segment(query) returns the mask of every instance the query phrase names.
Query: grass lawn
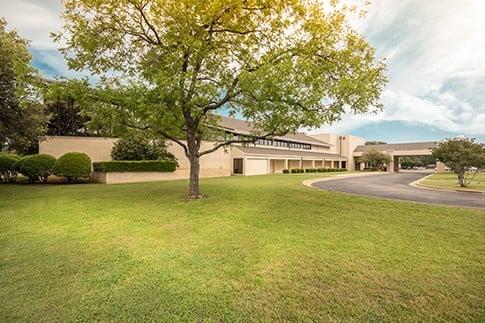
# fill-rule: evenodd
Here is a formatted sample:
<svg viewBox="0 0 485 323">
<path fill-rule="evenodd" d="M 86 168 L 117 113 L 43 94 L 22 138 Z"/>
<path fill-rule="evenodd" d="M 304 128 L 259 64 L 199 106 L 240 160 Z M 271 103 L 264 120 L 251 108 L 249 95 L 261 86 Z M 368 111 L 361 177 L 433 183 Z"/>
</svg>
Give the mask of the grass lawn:
<svg viewBox="0 0 485 323">
<path fill-rule="evenodd" d="M 443 173 L 435 174 L 423 181 L 418 184 L 429 187 L 438 188 L 460 190 L 474 190 L 481 191 L 485 192 L 485 172 L 482 171 L 476 175 L 474 179 L 467 187 L 463 188 L 460 187 L 457 181 L 457 176 L 453 173 Z"/>
<path fill-rule="evenodd" d="M 292 174 L 249 177 L 236 177 L 202 180 L 202 190 L 211 197 L 203 201 L 188 202 L 183 199 L 188 182 L 182 181 L 120 185 L 0 185 L 0 321 L 84 321 L 88 320 L 119 321 L 147 320 L 176 321 L 211 321 L 328 320 L 483 321 L 485 317 L 485 211 L 380 200 L 310 189 L 301 185 L 302 179 L 325 176 L 329 174 Z"/>
</svg>

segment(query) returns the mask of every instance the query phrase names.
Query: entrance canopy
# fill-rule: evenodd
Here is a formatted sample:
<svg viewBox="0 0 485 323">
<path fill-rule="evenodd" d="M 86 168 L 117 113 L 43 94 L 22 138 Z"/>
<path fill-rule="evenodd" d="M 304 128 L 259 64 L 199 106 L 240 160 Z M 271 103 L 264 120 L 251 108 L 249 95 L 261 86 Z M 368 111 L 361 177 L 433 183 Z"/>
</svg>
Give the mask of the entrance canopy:
<svg viewBox="0 0 485 323">
<path fill-rule="evenodd" d="M 390 154 L 392 156 L 416 156 L 431 155 L 432 148 L 436 148 L 437 144 L 436 140 L 431 142 L 426 142 L 404 143 L 390 144 L 368 145 L 361 145 L 357 146 L 353 153 L 354 157 L 358 157 L 362 156 L 364 152 L 372 150 L 376 150 L 381 152 Z"/>
<path fill-rule="evenodd" d="M 391 156 L 392 160 L 387 170 L 397 172 L 399 169 L 399 157 L 404 156 L 420 156 L 431 155 L 432 151 L 437 145 L 437 141 L 432 141 L 430 142 L 424 142 L 404 143 L 390 144 L 368 145 L 361 145 L 357 146 L 352 155 L 356 158 L 361 157 L 366 151 L 376 150 L 380 152 L 388 154 Z"/>
</svg>

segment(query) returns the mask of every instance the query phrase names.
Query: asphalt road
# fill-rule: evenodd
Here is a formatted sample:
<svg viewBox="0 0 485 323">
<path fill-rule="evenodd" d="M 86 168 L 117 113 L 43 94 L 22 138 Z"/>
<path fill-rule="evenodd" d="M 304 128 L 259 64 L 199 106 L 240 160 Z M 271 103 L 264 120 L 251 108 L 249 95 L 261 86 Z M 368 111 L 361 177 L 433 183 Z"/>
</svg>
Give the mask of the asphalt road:
<svg viewBox="0 0 485 323">
<path fill-rule="evenodd" d="M 437 191 L 410 186 L 409 184 L 429 174 L 423 173 L 392 173 L 382 175 L 354 177 L 316 182 L 312 186 L 322 189 L 361 195 L 410 201 L 425 203 L 439 204 L 456 206 L 469 207 L 485 208 L 485 194 L 462 192 L 455 192 Z"/>
</svg>

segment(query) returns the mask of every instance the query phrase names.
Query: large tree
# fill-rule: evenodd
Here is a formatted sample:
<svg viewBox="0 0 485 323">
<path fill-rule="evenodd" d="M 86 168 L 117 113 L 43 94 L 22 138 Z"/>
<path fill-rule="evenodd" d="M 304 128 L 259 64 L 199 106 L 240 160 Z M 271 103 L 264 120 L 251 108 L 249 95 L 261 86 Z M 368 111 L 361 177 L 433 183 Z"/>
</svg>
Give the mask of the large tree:
<svg viewBox="0 0 485 323">
<path fill-rule="evenodd" d="M 15 30 L 9 31 L 6 28 L 6 21 L 0 17 L 0 150 L 5 148 L 23 153 L 28 152 L 31 147 L 37 143 L 38 136 L 43 133 L 43 128 L 45 121 L 38 90 L 39 79 L 35 69 L 31 65 L 31 56 L 27 48 L 27 41 L 20 37 Z"/>
<path fill-rule="evenodd" d="M 468 186 L 473 180 L 476 174 L 483 168 L 485 168 L 485 143 L 476 143 L 475 139 L 463 138 L 456 138 L 452 139 L 448 139 L 438 143 L 437 147 L 432 150 L 433 157 L 442 162 L 456 174 L 458 180 L 458 184 L 462 187 Z"/>
<path fill-rule="evenodd" d="M 57 39 L 65 38 L 67 45 L 64 50 L 70 66 L 75 69 L 87 68 L 93 72 L 113 76 L 120 80 L 107 82 L 106 90 L 110 93 L 108 103 L 127 119 L 122 123 L 132 127 L 151 131 L 182 146 L 191 164 L 189 198 L 199 198 L 199 158 L 231 143 L 254 141 L 256 137 L 265 137 L 293 132 L 302 127 L 317 127 L 337 120 L 346 112 L 363 112 L 382 108 L 379 99 L 385 80 L 383 63 L 375 58 L 375 50 L 358 34 L 349 27 L 347 18 L 352 9 L 333 1 L 327 7 L 321 1 L 298 0 L 80 0 L 64 0 L 65 33 L 56 35 Z M 254 131 L 246 138 L 214 136 L 213 130 L 221 107 L 233 115 L 239 115 L 254 124 Z M 211 149 L 201 150 L 201 142 L 212 137 L 219 140 Z M 133 96 L 115 95 L 116 90 Z"/>
<path fill-rule="evenodd" d="M 86 100 L 85 98 L 88 93 L 89 87 L 87 81 L 81 80 L 59 80 L 55 81 L 48 81 L 43 91 L 44 106 L 44 110 L 48 117 L 47 127 L 46 131 L 47 135 L 66 136 L 78 136 L 87 135 L 86 124 L 90 119 L 83 111 L 83 104 Z"/>
</svg>

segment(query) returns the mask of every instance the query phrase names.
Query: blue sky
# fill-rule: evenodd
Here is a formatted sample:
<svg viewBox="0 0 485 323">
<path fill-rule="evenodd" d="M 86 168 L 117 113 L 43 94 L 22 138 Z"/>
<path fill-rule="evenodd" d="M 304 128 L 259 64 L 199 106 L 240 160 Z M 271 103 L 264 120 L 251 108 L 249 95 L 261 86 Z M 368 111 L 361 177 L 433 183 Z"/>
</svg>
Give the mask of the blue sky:
<svg viewBox="0 0 485 323">
<path fill-rule="evenodd" d="M 367 8 L 367 15 L 362 19 L 353 16 L 351 23 L 376 47 L 378 56 L 387 59 L 389 83 L 382 95 L 385 110 L 375 114 L 347 115 L 339 122 L 311 131 L 318 132 L 334 132 L 342 134 L 350 133 L 371 140 L 381 140 L 392 142 L 435 140 L 462 135 L 485 141 L 485 35 L 485 0 L 374 0 Z M 46 76 L 81 77 L 82 73 L 69 71 L 62 56 L 57 50 L 59 45 L 52 42 L 49 33 L 61 29 L 62 21 L 59 17 L 61 6 L 58 0 L 0 0 L 0 15 L 6 17 L 10 28 L 16 28 L 22 36 L 30 40 L 34 64 Z"/>
</svg>

